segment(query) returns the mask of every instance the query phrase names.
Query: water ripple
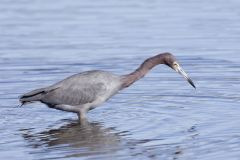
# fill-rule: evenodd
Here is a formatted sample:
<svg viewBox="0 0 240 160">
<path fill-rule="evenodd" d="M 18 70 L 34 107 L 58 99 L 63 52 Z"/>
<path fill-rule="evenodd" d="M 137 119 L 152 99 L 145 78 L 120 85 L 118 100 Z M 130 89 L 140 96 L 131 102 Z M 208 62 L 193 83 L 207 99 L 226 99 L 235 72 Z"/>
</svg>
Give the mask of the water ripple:
<svg viewBox="0 0 240 160">
<path fill-rule="evenodd" d="M 224 0 L 202 1 L 136 1 L 72 1 L 59 0 L 57 4 L 47 1 L 31 1 L 27 0 L 15 2 L 2 0 L 0 7 L 0 70 L 1 74 L 0 83 L 0 159 L 7 159 L 80 159 L 226 159 L 238 159 L 240 146 L 239 123 L 239 99 L 240 78 L 238 74 L 240 70 L 239 55 L 239 4 L 238 0 L 230 0 L 227 4 Z M 167 67 L 162 65 L 153 69 L 146 77 L 120 93 L 98 108 L 88 113 L 89 120 L 86 124 L 80 125 L 76 122 L 77 116 L 71 113 L 66 113 L 50 109 L 43 105 L 38 103 L 19 108 L 18 96 L 35 88 L 49 85 L 73 74 L 92 69 L 102 69 L 121 75 L 134 70 L 145 58 L 164 51 L 172 51 L 196 84 L 197 90 L 193 89 L 183 78 Z"/>
</svg>

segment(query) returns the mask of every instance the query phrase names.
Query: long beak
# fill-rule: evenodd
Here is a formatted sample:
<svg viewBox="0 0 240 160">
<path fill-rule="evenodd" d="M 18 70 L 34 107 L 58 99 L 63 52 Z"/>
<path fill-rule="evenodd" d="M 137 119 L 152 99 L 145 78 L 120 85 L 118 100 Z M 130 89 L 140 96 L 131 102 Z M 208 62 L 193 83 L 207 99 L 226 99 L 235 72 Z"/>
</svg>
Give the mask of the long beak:
<svg viewBox="0 0 240 160">
<path fill-rule="evenodd" d="M 193 82 L 189 77 L 185 71 L 184 71 L 178 64 L 176 68 L 174 68 L 174 69 L 187 80 L 190 84 L 192 86 L 196 89 L 196 87 Z"/>
</svg>

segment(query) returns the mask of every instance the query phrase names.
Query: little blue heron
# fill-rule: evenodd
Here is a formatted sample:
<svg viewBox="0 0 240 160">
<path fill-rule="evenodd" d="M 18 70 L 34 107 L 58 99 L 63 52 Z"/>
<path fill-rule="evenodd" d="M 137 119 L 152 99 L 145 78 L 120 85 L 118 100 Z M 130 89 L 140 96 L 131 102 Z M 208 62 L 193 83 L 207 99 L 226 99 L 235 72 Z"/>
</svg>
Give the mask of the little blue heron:
<svg viewBox="0 0 240 160">
<path fill-rule="evenodd" d="M 164 64 L 168 66 L 180 74 L 195 88 L 196 88 L 193 82 L 184 71 L 180 66 L 175 57 L 170 53 L 162 53 L 147 59 L 133 72 L 129 74 L 119 76 L 105 71 L 96 70 L 88 71 L 73 75 L 57 83 L 50 86 L 34 90 L 25 94 L 20 97 L 20 101 L 24 106 L 24 104 L 38 101 L 43 103 L 47 105 L 48 107 L 64 111 L 72 112 L 77 113 L 78 117 L 80 121 L 84 120 L 88 111 L 93 109 L 101 104 L 117 93 L 124 88 L 128 87 L 141 78 L 145 76 L 147 72 L 155 66 L 159 64 Z"/>
</svg>

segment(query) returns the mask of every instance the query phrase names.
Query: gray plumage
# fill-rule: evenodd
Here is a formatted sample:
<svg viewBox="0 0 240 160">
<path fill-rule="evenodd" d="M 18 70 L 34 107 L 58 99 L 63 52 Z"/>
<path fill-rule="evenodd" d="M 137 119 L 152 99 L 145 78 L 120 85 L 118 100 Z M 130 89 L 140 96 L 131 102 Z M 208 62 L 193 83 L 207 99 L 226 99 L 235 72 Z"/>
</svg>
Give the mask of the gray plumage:
<svg viewBox="0 0 240 160">
<path fill-rule="evenodd" d="M 185 73 L 184 76 L 189 82 L 193 87 L 195 87 L 193 83 L 190 78 L 186 77 L 186 73 L 181 69 L 175 58 L 172 54 L 168 53 L 163 53 L 145 60 L 138 69 L 129 74 L 120 76 L 113 74 L 109 72 L 96 70 L 92 71 L 83 72 L 69 77 L 55 84 L 48 87 L 37 89 L 25 94 L 20 97 L 20 102 L 23 104 L 39 101 L 47 105 L 48 107 L 53 108 L 60 110 L 77 113 L 80 120 L 85 119 L 86 112 L 92 109 L 106 101 L 120 90 L 129 86 L 139 79 L 143 77 L 148 71 L 158 64 L 165 64 L 172 68 L 181 74 Z"/>
<path fill-rule="evenodd" d="M 81 105 L 94 102 L 96 100 L 101 100 L 97 98 L 107 98 L 111 95 L 118 91 L 118 90 L 120 86 L 120 79 L 112 74 L 107 72 L 101 71 L 87 71 L 89 72 L 85 72 L 78 74 L 74 75 L 46 89 L 51 91 L 48 94 L 42 98 L 41 101 L 48 104 L 53 104 L 55 105 L 60 104 L 77 105 Z M 108 85 L 110 85 L 115 88 L 110 88 L 110 86 Z"/>
<path fill-rule="evenodd" d="M 77 113 L 82 112 L 81 118 L 85 118 L 84 112 L 92 109 L 104 102 L 113 95 L 117 93 L 121 89 L 121 84 L 120 77 L 105 71 L 101 71 L 95 70 L 97 71 L 89 71 L 77 74 L 69 77 L 55 84 L 48 87 L 44 88 L 37 89 L 25 94 L 20 97 L 20 101 L 24 104 L 30 102 L 39 101 L 46 104 L 51 108 L 72 112 L 76 112 Z"/>
</svg>

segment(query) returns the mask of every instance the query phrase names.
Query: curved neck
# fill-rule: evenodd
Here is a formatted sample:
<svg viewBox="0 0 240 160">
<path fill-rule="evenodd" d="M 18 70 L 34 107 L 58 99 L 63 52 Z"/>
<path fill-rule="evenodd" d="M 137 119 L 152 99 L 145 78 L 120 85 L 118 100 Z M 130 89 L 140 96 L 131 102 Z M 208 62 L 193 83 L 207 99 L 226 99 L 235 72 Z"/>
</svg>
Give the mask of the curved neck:
<svg viewBox="0 0 240 160">
<path fill-rule="evenodd" d="M 165 54 L 170 54 L 168 53 L 162 53 L 164 54 L 160 54 L 153 57 L 151 57 L 147 59 L 133 72 L 129 74 L 125 75 L 123 75 L 121 80 L 122 82 L 122 88 L 124 88 L 128 87 L 135 82 L 146 75 L 152 68 L 159 64 L 165 64 Z"/>
</svg>

